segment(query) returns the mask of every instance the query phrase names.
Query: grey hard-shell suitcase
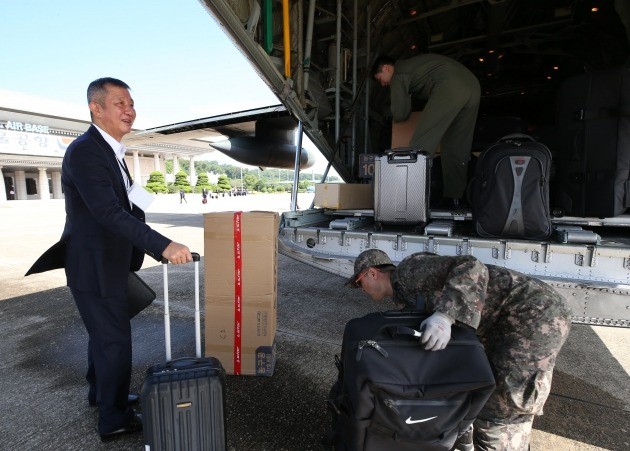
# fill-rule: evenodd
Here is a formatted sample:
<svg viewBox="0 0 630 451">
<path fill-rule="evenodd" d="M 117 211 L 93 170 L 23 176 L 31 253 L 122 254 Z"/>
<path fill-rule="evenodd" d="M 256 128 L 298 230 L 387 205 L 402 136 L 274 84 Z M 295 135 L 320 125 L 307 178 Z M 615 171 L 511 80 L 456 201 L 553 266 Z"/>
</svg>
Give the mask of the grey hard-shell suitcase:
<svg viewBox="0 0 630 451">
<path fill-rule="evenodd" d="M 199 305 L 199 254 L 193 253 L 195 268 L 195 315 L 196 357 L 182 358 L 171 361 L 170 330 L 170 323 L 168 299 L 168 283 L 167 262 L 163 260 L 164 286 L 164 308 L 166 355 L 166 362 L 153 366 L 148 369 L 141 393 L 145 450 L 210 451 L 226 450 L 225 403 L 225 371 L 218 359 L 211 357 L 201 357 L 201 335 Z"/>
<path fill-rule="evenodd" d="M 408 225 L 426 223 L 429 218 L 430 180 L 432 157 L 426 152 L 409 148 L 397 148 L 388 150 L 382 156 L 375 159 L 374 187 L 374 220 L 378 226 L 382 223 Z"/>
</svg>

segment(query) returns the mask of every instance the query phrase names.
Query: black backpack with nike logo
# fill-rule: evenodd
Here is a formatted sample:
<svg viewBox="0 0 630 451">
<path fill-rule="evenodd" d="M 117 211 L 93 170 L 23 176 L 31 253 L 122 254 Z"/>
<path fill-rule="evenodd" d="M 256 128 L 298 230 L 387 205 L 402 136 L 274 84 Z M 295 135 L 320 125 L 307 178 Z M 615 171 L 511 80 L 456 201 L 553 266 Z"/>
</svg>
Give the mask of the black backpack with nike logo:
<svg viewBox="0 0 630 451">
<path fill-rule="evenodd" d="M 451 340 L 445 350 L 428 352 L 419 341 L 419 325 L 428 315 L 415 312 L 390 311 L 374 313 L 349 321 L 345 327 L 341 355 L 336 362 L 339 372 L 337 381 L 331 390 L 329 406 L 333 414 L 333 432 L 327 437 L 336 451 L 434 451 L 451 449 L 457 438 L 467 430 L 483 407 L 494 389 L 494 377 L 483 347 L 476 336 L 475 330 L 466 326 L 452 326 Z"/>
</svg>

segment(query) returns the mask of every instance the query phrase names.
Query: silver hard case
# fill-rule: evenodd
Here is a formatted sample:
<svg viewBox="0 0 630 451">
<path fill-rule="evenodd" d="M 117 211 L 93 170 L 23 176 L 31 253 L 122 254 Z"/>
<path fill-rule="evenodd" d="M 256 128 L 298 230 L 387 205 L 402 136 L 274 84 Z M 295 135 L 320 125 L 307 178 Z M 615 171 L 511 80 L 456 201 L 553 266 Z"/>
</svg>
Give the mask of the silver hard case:
<svg viewBox="0 0 630 451">
<path fill-rule="evenodd" d="M 411 224 L 426 223 L 429 218 L 430 180 L 432 158 L 427 152 L 406 148 L 399 148 L 386 151 L 384 155 L 375 159 L 374 188 L 374 218 L 377 223 L 400 224 Z"/>
</svg>

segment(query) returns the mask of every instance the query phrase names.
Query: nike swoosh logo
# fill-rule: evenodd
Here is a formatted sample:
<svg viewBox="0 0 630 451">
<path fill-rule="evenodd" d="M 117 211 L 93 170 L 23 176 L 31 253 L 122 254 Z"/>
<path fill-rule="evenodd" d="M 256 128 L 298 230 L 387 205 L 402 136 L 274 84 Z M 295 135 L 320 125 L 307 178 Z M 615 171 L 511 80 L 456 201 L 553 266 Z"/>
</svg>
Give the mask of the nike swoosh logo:
<svg viewBox="0 0 630 451">
<path fill-rule="evenodd" d="M 404 422 L 409 425 L 419 423 L 425 422 L 437 418 L 437 416 L 427 418 L 416 420 L 412 420 L 410 415 L 410 417 Z"/>
</svg>

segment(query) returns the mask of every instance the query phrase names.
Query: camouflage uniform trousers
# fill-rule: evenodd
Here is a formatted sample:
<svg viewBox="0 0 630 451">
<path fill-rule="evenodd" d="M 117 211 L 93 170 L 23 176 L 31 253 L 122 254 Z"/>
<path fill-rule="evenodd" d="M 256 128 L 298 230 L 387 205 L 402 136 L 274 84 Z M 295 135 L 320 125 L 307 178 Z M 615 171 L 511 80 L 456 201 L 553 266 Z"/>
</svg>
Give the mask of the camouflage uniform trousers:
<svg viewBox="0 0 630 451">
<path fill-rule="evenodd" d="M 550 392 L 553 372 L 557 356 L 568 335 L 571 324 L 571 312 L 565 300 L 551 288 L 535 282 L 526 282 L 513 288 L 502 304 L 502 308 L 491 327 L 481 327 L 482 333 L 481 340 L 484 344 L 495 375 L 496 389 L 474 423 L 474 449 L 484 451 L 489 450 L 524 451 L 528 449 L 534 416 L 542 414 L 544 405 Z"/>
</svg>

